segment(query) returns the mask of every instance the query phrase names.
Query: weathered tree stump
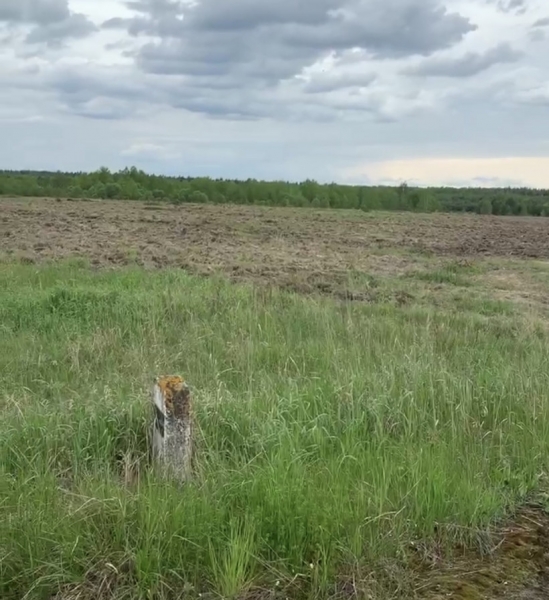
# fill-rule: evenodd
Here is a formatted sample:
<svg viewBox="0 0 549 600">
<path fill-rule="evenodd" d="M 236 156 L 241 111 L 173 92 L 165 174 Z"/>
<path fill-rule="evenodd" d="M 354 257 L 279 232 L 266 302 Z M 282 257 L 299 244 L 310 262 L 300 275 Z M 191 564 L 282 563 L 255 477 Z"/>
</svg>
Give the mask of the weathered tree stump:
<svg viewBox="0 0 549 600">
<path fill-rule="evenodd" d="M 187 481 L 192 475 L 192 438 L 193 434 L 192 417 L 192 399 L 190 389 L 182 378 L 177 376 L 158 377 L 154 386 L 153 399 L 155 410 L 155 417 L 153 431 L 153 456 L 156 463 L 164 473 L 181 481 Z"/>
</svg>

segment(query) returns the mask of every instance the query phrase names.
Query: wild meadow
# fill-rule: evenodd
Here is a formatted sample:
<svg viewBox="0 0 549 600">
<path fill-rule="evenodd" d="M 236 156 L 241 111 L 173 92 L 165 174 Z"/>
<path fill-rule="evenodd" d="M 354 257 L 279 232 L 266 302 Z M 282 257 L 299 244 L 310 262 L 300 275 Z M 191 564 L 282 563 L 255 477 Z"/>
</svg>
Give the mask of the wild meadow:
<svg viewBox="0 0 549 600">
<path fill-rule="evenodd" d="M 418 588 L 411 564 L 411 547 L 434 540 L 451 554 L 458 545 L 477 549 L 489 528 L 532 494 L 544 491 L 549 460 L 549 334 L 544 316 L 507 299 L 475 292 L 483 277 L 462 281 L 451 269 L 397 282 L 401 286 L 430 286 L 430 293 L 403 304 L 383 295 L 371 302 L 355 302 L 227 281 L 222 276 L 197 277 L 176 269 L 150 271 L 134 266 L 113 270 L 93 270 L 84 260 L 32 264 L 6 259 L 0 265 L 0 484 L 1 490 L 0 595 L 7 600 L 33 599 L 310 598 L 411 598 Z M 196 466 L 193 481 L 183 486 L 157 476 L 149 460 L 150 396 L 155 376 L 180 373 L 193 389 L 196 430 Z M 537 278 L 547 284 L 549 271 L 538 262 Z M 461 289 L 459 304 L 444 292 Z"/>
</svg>

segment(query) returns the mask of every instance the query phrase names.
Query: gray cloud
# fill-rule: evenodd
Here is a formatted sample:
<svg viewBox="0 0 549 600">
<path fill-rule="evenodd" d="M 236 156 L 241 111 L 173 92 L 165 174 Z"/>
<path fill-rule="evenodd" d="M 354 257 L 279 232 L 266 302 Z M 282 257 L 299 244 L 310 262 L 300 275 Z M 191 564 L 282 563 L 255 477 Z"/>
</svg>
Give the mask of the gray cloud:
<svg viewBox="0 0 549 600">
<path fill-rule="evenodd" d="M 262 71 L 267 79 L 271 78 L 270 69 L 275 67 L 274 79 L 279 79 L 296 74 L 304 67 L 333 51 L 342 51 L 352 48 L 362 48 L 377 56 L 427 55 L 439 49 L 451 46 L 476 27 L 457 13 L 450 13 L 436 0 L 395 0 L 380 2 L 376 0 L 283 0 L 270 5 L 249 0 L 227 0 L 221 4 L 215 0 L 205 0 L 190 7 L 184 7 L 179 3 L 142 0 L 131 5 L 143 11 L 141 16 L 127 23 L 131 34 L 147 33 L 161 37 L 161 42 L 146 46 L 139 57 L 141 68 L 154 72 L 161 71 L 161 63 L 172 63 L 171 69 L 182 73 L 211 68 L 213 63 L 219 71 L 250 71 L 257 78 Z"/>
<path fill-rule="evenodd" d="M 496 4 L 499 10 L 503 12 L 514 12 L 518 14 L 524 14 L 528 8 L 527 4 L 527 0 L 490 0 L 491 2 Z"/>
<path fill-rule="evenodd" d="M 89 67 L 85 72 L 75 67 L 64 67 L 42 75 L 36 78 L 36 85 L 46 86 L 54 91 L 61 102 L 71 113 L 90 118 L 101 119 L 124 119 L 134 115 L 141 105 L 145 103 L 158 103 L 159 99 L 154 86 L 147 86 L 144 81 L 135 80 L 127 70 L 119 69 L 115 71 L 111 69 Z"/>
<path fill-rule="evenodd" d="M 514 49 L 508 43 L 503 43 L 483 53 L 476 53 L 470 52 L 458 58 L 435 58 L 429 59 L 417 66 L 406 69 L 403 73 L 419 76 L 442 77 L 470 77 L 488 69 L 496 64 L 509 63 L 519 60 L 523 55 L 523 53 Z"/>
<path fill-rule="evenodd" d="M 11 89 L 15 95 L 24 90 L 50 94 L 64 112 L 93 119 L 107 119 L 128 120 L 139 114 L 150 115 L 152 111 L 169 107 L 206 115 L 211 118 L 230 120 L 272 120 L 298 122 L 313 122 L 346 121 L 369 115 L 372 120 L 394 120 L 402 113 L 408 113 L 423 108 L 417 94 L 399 91 L 388 96 L 384 90 L 376 89 L 377 81 L 373 73 L 317 73 L 307 81 L 298 80 L 282 83 L 275 89 L 266 87 L 239 88 L 231 78 L 173 76 L 169 77 L 138 72 L 130 65 L 109 66 L 87 65 L 84 71 L 80 66 L 54 65 L 46 68 L 38 65 L 32 66 L 32 78 L 28 68 L 14 71 L 11 76 L 2 78 L 2 85 L 6 91 Z"/>
<path fill-rule="evenodd" d="M 529 32 L 529 37 L 532 42 L 541 42 L 545 40 L 546 38 L 545 32 L 541 29 L 537 28 L 533 29 Z"/>
<path fill-rule="evenodd" d="M 128 120 L 141 111 L 149 112 L 160 105 L 206 114 L 212 118 L 243 119 L 256 119 L 277 116 L 289 116 L 289 110 L 286 102 L 279 97 L 266 98 L 252 90 L 244 94 L 227 79 L 164 77 L 156 75 L 135 73 L 130 67 L 90 67 L 83 71 L 76 67 L 59 67 L 49 72 L 35 74 L 32 80 L 21 76 L 15 85 L 20 88 L 49 89 L 53 91 L 65 110 L 72 114 L 95 119 L 111 119 Z"/>
<path fill-rule="evenodd" d="M 123 120 L 134 116 L 147 103 L 155 105 L 161 100 L 154 95 L 155 86 L 148 86 L 141 80 L 134 81 L 131 72 L 122 68 L 100 67 L 89 63 L 84 70 L 81 66 L 64 66 L 60 64 L 45 66 L 35 64 L 5 72 L 0 78 L 0 89 L 10 97 L 21 97 L 35 94 L 56 106 L 57 112 L 95 119 Z"/>
<path fill-rule="evenodd" d="M 221 114 L 259 117 L 274 109 L 277 114 L 288 111 L 269 101 L 267 91 L 289 85 L 308 67 L 327 56 L 348 56 L 352 51 L 364 57 L 382 59 L 418 55 L 427 56 L 439 50 L 451 47 L 476 28 L 470 20 L 455 12 L 449 12 L 440 0 L 281 0 L 269 3 L 252 0 L 206 0 L 193 4 L 170 0 L 134 0 L 125 4 L 137 14 L 131 19 L 113 18 L 102 24 L 105 29 L 126 29 L 131 36 L 151 36 L 157 39 L 141 46 L 132 54 L 141 73 L 163 76 L 169 75 L 179 81 L 178 94 L 168 95 L 171 105 L 216 116 Z M 314 79 L 302 89 L 312 94 L 368 86 L 372 81 L 371 75 L 352 75 L 338 74 L 326 79 Z M 234 91 L 220 96 L 218 92 L 220 88 Z"/>
<path fill-rule="evenodd" d="M 536 28 L 540 27 L 544 27 L 549 26 L 549 17 L 545 17 L 545 18 L 538 19 L 532 26 L 532 27 Z"/>
<path fill-rule="evenodd" d="M 296 24 L 318 26 L 324 25 L 336 16 L 330 11 L 336 11 L 346 4 L 340 0 L 317 0 L 313 2 L 306 0 L 284 0 L 274 3 L 259 3 L 254 0 L 234 0 L 221 4 L 209 0 L 198 5 L 194 11 L 190 11 L 187 15 L 192 19 L 193 27 L 202 30 L 248 30 L 264 26 Z"/>
<path fill-rule="evenodd" d="M 52 45 L 56 45 L 67 39 L 74 38 L 82 38 L 87 36 L 97 30 L 97 27 L 82 14 L 71 14 L 69 17 L 59 22 L 49 24 L 33 29 L 26 38 L 28 43 L 46 43 Z"/>
<path fill-rule="evenodd" d="M 69 17 L 70 13 L 67 0 L 2 0 L 0 7 L 0 21 L 4 21 L 12 23 L 27 23 L 45 25 L 62 21 Z"/>
<path fill-rule="evenodd" d="M 304 92 L 316 94 L 324 93 L 351 88 L 356 89 L 370 86 L 377 78 L 375 74 L 371 73 L 362 74 L 340 73 L 329 73 L 312 77 L 307 83 L 304 88 Z"/>
<path fill-rule="evenodd" d="M 98 29 L 84 14 L 72 12 L 69 8 L 68 0 L 1 0 L 0 7 L 0 21 L 13 26 L 33 26 L 25 39 L 29 44 L 44 43 L 51 45 L 59 45 L 62 41 L 72 38 L 83 38 Z"/>
<path fill-rule="evenodd" d="M 76 115 L 94 119 L 109 120 L 119 120 L 124 119 L 134 114 L 134 111 L 130 110 L 127 102 L 111 98 L 98 97 L 93 99 L 72 105 L 72 113 Z"/>
</svg>

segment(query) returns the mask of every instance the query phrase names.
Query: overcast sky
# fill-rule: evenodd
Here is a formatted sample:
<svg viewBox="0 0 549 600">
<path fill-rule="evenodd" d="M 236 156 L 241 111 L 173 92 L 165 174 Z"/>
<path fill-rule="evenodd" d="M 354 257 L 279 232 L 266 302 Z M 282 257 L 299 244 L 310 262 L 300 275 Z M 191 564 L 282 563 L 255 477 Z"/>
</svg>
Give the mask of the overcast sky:
<svg viewBox="0 0 549 600">
<path fill-rule="evenodd" d="M 541 0 L 0 0 L 0 168 L 91 170 L 103 165 L 116 169 L 133 164 L 149 172 L 220 177 L 332 181 L 369 184 L 407 181 L 412 184 L 549 186 L 549 1 Z"/>
</svg>

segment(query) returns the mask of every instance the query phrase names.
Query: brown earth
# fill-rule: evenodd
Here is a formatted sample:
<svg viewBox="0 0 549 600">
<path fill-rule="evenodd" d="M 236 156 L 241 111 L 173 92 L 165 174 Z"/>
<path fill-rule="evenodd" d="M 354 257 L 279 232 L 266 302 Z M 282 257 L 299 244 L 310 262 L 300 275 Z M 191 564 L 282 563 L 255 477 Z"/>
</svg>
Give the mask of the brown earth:
<svg viewBox="0 0 549 600">
<path fill-rule="evenodd" d="M 511 600 L 549 600 L 549 515 L 542 505 L 533 503 L 522 507 L 508 521 L 495 529 L 482 540 L 478 541 L 476 553 L 465 548 L 460 556 L 458 550 L 450 561 L 436 552 L 436 544 L 431 543 L 427 553 L 417 549 L 415 595 L 422 600 L 496 600 L 500 598 Z"/>
<path fill-rule="evenodd" d="M 186 205 L 177 207 L 166 204 L 153 205 L 127 201 L 77 201 L 45 199 L 0 199 L 0 253 L 28 261 L 80 257 L 89 259 L 94 266 L 112 266 L 136 263 L 149 268 L 172 266 L 200 274 L 222 273 L 234 280 L 262 282 L 306 292 L 318 292 L 338 295 L 347 293 L 352 276 L 403 274 L 415 271 L 429 256 L 431 264 L 453 257 L 467 260 L 479 257 L 527 257 L 549 259 L 549 219 L 448 215 L 364 214 L 353 211 L 331 211 L 238 206 Z"/>
</svg>

